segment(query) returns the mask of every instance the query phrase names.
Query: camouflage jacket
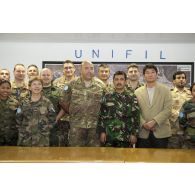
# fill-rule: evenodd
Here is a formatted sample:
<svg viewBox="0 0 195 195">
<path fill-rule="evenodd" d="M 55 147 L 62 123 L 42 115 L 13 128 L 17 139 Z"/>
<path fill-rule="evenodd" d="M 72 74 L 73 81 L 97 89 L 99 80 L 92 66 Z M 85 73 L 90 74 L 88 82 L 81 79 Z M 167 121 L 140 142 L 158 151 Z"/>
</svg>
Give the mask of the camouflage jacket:
<svg viewBox="0 0 195 195">
<path fill-rule="evenodd" d="M 11 84 L 12 90 L 12 94 L 16 99 L 20 101 L 21 100 L 30 95 L 30 92 L 29 91 L 26 83 L 23 83 L 21 87 L 18 87 L 15 82 L 16 81 L 12 81 Z"/>
<path fill-rule="evenodd" d="M 133 92 L 140 87 L 144 85 L 144 84 L 139 82 L 135 89 L 133 89 L 130 83 L 127 83 L 126 85 L 126 89 L 132 91 Z"/>
<path fill-rule="evenodd" d="M 53 86 L 58 88 L 63 89 L 64 85 L 70 82 L 70 81 L 65 78 L 65 76 L 60 77 L 58 78 L 53 81 Z M 75 78 L 73 80 L 77 78 L 75 76 Z"/>
<path fill-rule="evenodd" d="M 55 110 L 57 114 L 60 110 L 59 102 L 61 95 L 61 93 L 59 89 L 53 86 L 48 86 L 50 87 L 43 87 L 43 90 L 42 91 L 44 96 L 49 99 L 52 103 L 55 109 Z"/>
<path fill-rule="evenodd" d="M 179 113 L 180 110 L 184 102 L 191 99 L 192 97 L 190 90 L 186 88 L 181 92 L 175 87 L 175 88 L 171 90 L 172 98 L 172 112 L 171 114 L 170 121 L 174 122 L 178 119 Z"/>
<path fill-rule="evenodd" d="M 62 103 L 63 103 L 69 106 L 70 122 L 71 125 L 75 127 L 86 128 L 96 128 L 98 118 L 98 114 L 100 109 L 100 101 L 103 93 L 105 89 L 105 85 L 95 79 L 92 79 L 92 82 L 90 87 L 85 87 L 85 84 L 83 80 L 79 77 L 64 86 Z"/>
<path fill-rule="evenodd" d="M 16 111 L 18 107 L 18 102 L 14 97 L 10 96 L 7 100 L 0 100 L 0 144 L 3 139 L 8 145 L 11 145 L 15 143 L 11 143 L 12 141 L 12 139 L 17 139 L 18 133 L 16 127 Z"/>
<path fill-rule="evenodd" d="M 185 130 L 185 134 L 186 133 L 190 136 L 195 136 L 195 102 L 192 102 L 192 100 L 189 100 L 187 101 L 183 104 L 181 110 L 180 108 L 179 117 L 179 123 L 181 127 Z"/>
<path fill-rule="evenodd" d="M 26 98 L 26 99 L 22 101 L 21 106 L 18 108 L 16 116 L 17 121 L 17 125 L 19 132 L 18 145 L 23 146 L 49 146 L 49 138 L 50 130 L 53 126 L 55 123 L 55 119 L 56 115 L 53 104 L 46 97 L 42 96 L 40 100 L 36 102 L 32 102 L 30 98 Z"/>
<path fill-rule="evenodd" d="M 127 142 L 129 141 L 129 137 L 131 134 L 134 135 L 138 135 L 138 134 L 140 127 L 140 108 L 139 108 L 136 96 L 132 93 L 127 90 L 120 94 L 116 92 L 107 93 L 102 97 L 100 115 L 99 114 L 99 119 L 97 127 L 97 131 L 100 133 L 105 132 L 107 135 L 107 141 L 123 141 Z"/>
</svg>

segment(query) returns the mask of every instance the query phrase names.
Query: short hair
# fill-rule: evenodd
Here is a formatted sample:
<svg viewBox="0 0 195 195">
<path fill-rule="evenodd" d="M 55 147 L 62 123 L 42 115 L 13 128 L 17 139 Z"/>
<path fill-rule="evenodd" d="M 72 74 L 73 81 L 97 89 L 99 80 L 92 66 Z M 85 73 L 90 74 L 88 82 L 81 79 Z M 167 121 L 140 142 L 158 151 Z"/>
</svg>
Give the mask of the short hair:
<svg viewBox="0 0 195 195">
<path fill-rule="evenodd" d="M 132 63 L 128 65 L 127 70 L 129 70 L 131 68 L 137 68 L 139 71 L 139 68 L 137 64 L 136 63 Z"/>
<path fill-rule="evenodd" d="M 69 63 L 73 65 L 74 67 L 74 65 L 73 61 L 69 60 L 65 60 L 63 63 L 64 66 L 65 63 Z"/>
<path fill-rule="evenodd" d="M 94 66 L 94 65 L 91 61 L 85 60 L 81 63 L 81 67 L 86 63 L 91 65 Z"/>
<path fill-rule="evenodd" d="M 116 71 L 113 76 L 113 81 L 117 75 L 123 75 L 125 79 L 126 80 L 127 80 L 127 76 L 125 72 L 123 71 Z"/>
<path fill-rule="evenodd" d="M 37 76 L 35 77 L 33 77 L 33 78 L 29 80 L 28 85 L 30 87 L 34 81 L 40 81 L 43 87 L 43 82 L 41 78 Z"/>
<path fill-rule="evenodd" d="M 27 70 L 31 67 L 33 67 L 37 69 L 37 73 L 39 74 L 39 70 L 37 65 L 33 64 L 32 64 L 28 66 L 27 69 Z"/>
<path fill-rule="evenodd" d="M 43 71 L 48 70 L 50 71 L 53 76 L 53 71 L 49 68 L 44 68 L 40 70 L 40 75 L 41 75 Z"/>
<path fill-rule="evenodd" d="M 182 71 L 178 71 L 174 73 L 173 76 L 173 80 L 175 80 L 177 75 L 179 75 L 184 74 L 185 76 L 185 80 L 186 78 L 186 73 Z"/>
<path fill-rule="evenodd" d="M 157 68 L 154 64 L 150 63 L 148 65 L 147 63 L 143 69 L 143 74 L 144 76 L 147 69 L 151 69 L 155 70 L 156 73 L 158 73 L 158 69 Z"/>
<path fill-rule="evenodd" d="M 2 68 L 1 70 L 0 68 L 0 73 L 2 70 L 7 71 L 8 71 L 10 75 L 10 71 L 8 69 L 4 68 Z"/>
<path fill-rule="evenodd" d="M 100 68 L 109 68 L 110 70 L 110 67 L 106 64 L 100 64 L 98 67 L 98 71 L 99 69 Z"/>
<path fill-rule="evenodd" d="M 191 87 L 190 88 L 191 93 L 192 91 L 192 90 L 195 85 L 195 83 L 192 83 Z"/>
<path fill-rule="evenodd" d="M 10 81 L 2 79 L 0 79 L 0 85 L 5 84 L 3 83 L 8 83 L 11 89 L 11 85 Z"/>
<path fill-rule="evenodd" d="M 14 68 L 14 72 L 16 68 L 18 66 L 23 66 L 25 68 L 24 64 L 21 64 L 19 63 L 15 65 Z"/>
</svg>

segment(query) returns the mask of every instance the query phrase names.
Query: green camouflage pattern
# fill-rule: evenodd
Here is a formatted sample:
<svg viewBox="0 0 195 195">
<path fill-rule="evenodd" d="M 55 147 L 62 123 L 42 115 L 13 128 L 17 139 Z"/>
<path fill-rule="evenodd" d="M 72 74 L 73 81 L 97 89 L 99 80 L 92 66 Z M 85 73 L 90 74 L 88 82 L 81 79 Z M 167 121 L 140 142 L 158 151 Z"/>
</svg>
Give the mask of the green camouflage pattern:
<svg viewBox="0 0 195 195">
<path fill-rule="evenodd" d="M 61 110 L 59 103 L 60 98 L 61 94 L 60 90 L 57 87 L 51 86 L 47 87 L 43 87 L 43 88 L 42 92 L 45 97 L 49 99 L 52 103 L 57 114 L 58 112 L 59 114 L 60 108 Z M 50 146 L 58 146 L 60 145 L 59 141 L 60 143 L 60 133 L 61 135 L 60 131 L 59 126 L 57 123 L 51 130 L 50 135 Z"/>
<path fill-rule="evenodd" d="M 100 135 L 102 132 L 105 132 L 107 136 L 107 143 L 108 145 L 113 143 L 114 142 L 129 142 L 129 139 L 130 135 L 136 135 L 137 137 L 140 127 L 140 110 L 136 96 L 131 92 L 127 90 L 124 91 L 124 92 L 120 94 L 116 92 L 107 93 L 102 97 L 100 115 L 99 114 L 99 119 L 97 127 L 97 131 L 98 131 Z"/>
<path fill-rule="evenodd" d="M 19 105 L 18 101 L 13 97 L 11 96 L 6 100 L 0 100 L 0 146 L 6 145 L 15 146 L 17 145 L 18 133 L 17 129 L 16 128 L 16 111 Z"/>
<path fill-rule="evenodd" d="M 20 106 L 17 111 L 16 117 L 18 130 L 19 131 L 18 144 L 20 146 L 49 146 L 49 140 L 50 132 L 53 127 L 55 124 L 55 119 L 56 115 L 54 107 L 50 100 L 43 96 L 42 96 L 40 100 L 36 102 L 32 102 L 30 98 L 27 98 L 22 101 Z"/>
<path fill-rule="evenodd" d="M 180 108 L 179 117 L 179 122 L 180 126 L 184 131 L 184 143 L 183 148 L 195 148 L 195 102 L 191 101 L 193 100 L 188 100 L 183 104 L 181 110 Z"/>
</svg>

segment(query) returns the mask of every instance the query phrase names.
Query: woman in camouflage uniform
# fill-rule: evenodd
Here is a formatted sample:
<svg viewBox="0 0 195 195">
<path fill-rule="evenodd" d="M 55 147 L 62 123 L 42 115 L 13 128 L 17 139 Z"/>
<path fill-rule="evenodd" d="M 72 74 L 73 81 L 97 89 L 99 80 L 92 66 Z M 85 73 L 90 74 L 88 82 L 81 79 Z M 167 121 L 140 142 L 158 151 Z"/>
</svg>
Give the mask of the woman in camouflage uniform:
<svg viewBox="0 0 195 195">
<path fill-rule="evenodd" d="M 0 146 L 7 145 L 16 146 L 17 144 L 18 133 L 16 129 L 16 112 L 18 105 L 18 101 L 11 96 L 11 84 L 9 81 L 5 80 L 0 80 Z"/>
<path fill-rule="evenodd" d="M 56 116 L 54 107 L 50 100 L 43 96 L 42 94 L 43 84 L 42 80 L 38 77 L 34 77 L 33 79 L 29 81 L 29 88 L 31 92 L 31 94 L 29 98 L 28 97 L 21 102 L 21 106 L 18 108 L 17 113 L 17 120 L 19 132 L 18 145 L 23 146 L 49 146 L 49 138 L 50 130 L 53 126 L 55 122 L 55 118 Z"/>
</svg>

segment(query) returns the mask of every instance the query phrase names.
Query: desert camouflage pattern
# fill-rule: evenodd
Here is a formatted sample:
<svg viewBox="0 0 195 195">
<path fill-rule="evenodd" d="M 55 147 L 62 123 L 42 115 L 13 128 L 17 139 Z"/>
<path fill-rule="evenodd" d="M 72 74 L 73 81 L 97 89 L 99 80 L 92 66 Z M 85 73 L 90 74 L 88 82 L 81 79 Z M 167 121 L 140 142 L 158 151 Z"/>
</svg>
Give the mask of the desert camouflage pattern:
<svg viewBox="0 0 195 195">
<path fill-rule="evenodd" d="M 15 82 L 16 81 L 12 81 L 11 83 L 12 95 L 13 96 L 19 101 L 20 101 L 28 96 L 30 96 L 30 90 L 29 92 L 28 87 L 26 83 L 24 81 L 23 84 L 19 87 L 17 86 Z"/>
</svg>

